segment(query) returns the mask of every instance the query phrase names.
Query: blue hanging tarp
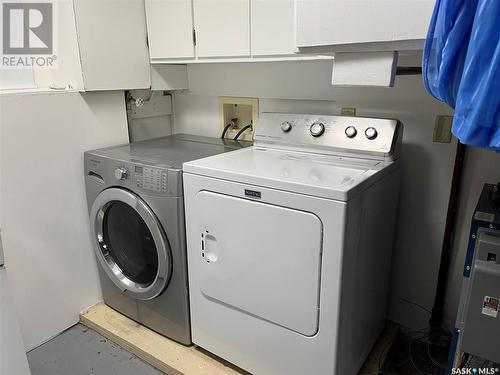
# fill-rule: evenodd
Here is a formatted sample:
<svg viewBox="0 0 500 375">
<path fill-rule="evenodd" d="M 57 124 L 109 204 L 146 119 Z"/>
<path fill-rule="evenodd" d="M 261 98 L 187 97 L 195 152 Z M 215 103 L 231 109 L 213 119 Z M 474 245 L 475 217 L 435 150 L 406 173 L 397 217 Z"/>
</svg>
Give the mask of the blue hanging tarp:
<svg viewBox="0 0 500 375">
<path fill-rule="evenodd" d="M 499 74 L 500 54 L 500 0 L 437 0 L 428 33 L 423 56 L 423 75 L 424 85 L 428 92 L 437 99 L 445 102 L 455 110 L 452 132 L 463 144 L 489 148 L 500 151 L 500 78 Z"/>
</svg>

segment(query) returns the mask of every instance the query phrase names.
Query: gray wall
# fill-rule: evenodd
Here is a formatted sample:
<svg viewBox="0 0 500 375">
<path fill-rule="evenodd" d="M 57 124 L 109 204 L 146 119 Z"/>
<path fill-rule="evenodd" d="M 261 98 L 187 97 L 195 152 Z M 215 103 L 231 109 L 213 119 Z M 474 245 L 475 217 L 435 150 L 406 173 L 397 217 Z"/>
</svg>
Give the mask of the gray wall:
<svg viewBox="0 0 500 375">
<path fill-rule="evenodd" d="M 193 64 L 188 66 L 189 91 L 176 93 L 174 97 L 174 131 L 212 136 L 218 136 L 220 132 L 218 96 L 242 96 L 259 98 L 259 111 L 305 112 L 323 114 L 338 114 L 341 107 L 357 107 L 357 115 L 368 116 L 398 118 L 404 122 L 403 174 L 392 279 L 390 317 L 406 326 L 420 328 L 427 324 L 428 314 L 419 308 L 407 303 L 403 298 L 431 309 L 434 296 L 456 144 L 440 144 L 432 142 L 434 119 L 437 114 L 451 114 L 446 105 L 432 99 L 423 89 L 420 76 L 397 77 L 395 88 L 337 88 L 330 85 L 332 61 L 305 62 L 208 64 Z"/>
<path fill-rule="evenodd" d="M 128 138 L 123 91 L 93 93 L 57 93 L 0 95 L 0 121 L 2 136 L 0 142 L 0 225 L 11 294 L 16 305 L 26 350 L 33 348 L 78 322 L 78 312 L 95 303 L 101 298 L 96 265 L 91 243 L 85 193 L 83 167 L 83 151 L 128 142 Z"/>
</svg>

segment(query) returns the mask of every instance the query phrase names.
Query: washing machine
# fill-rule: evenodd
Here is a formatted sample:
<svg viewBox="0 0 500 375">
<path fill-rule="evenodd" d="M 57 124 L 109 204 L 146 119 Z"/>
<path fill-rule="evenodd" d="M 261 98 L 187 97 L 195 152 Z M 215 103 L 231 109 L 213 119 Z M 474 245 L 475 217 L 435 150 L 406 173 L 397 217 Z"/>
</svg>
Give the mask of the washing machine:
<svg viewBox="0 0 500 375">
<path fill-rule="evenodd" d="M 86 152 L 84 156 L 84 164 L 87 200 L 90 217 L 90 232 L 97 260 L 104 302 L 112 308 L 159 333 L 186 345 L 191 343 L 187 277 L 184 209 L 182 179 L 182 162 L 235 150 L 249 143 L 180 134 L 151 140 Z"/>
<path fill-rule="evenodd" d="M 185 163 L 184 180 L 192 335 L 194 343 L 252 373 L 259 374 L 357 374 L 385 324 L 388 289 L 400 175 L 399 159 L 403 127 L 398 120 L 301 114 L 262 113 L 252 147 Z"/>
</svg>

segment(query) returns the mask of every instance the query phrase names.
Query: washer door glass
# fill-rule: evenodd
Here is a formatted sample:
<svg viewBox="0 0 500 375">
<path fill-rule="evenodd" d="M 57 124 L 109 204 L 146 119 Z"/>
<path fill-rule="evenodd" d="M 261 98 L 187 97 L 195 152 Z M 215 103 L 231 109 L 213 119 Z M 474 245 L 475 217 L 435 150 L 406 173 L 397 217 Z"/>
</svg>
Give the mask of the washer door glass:
<svg viewBox="0 0 500 375">
<path fill-rule="evenodd" d="M 145 202 L 134 194 L 126 190 L 117 188 L 109 188 L 100 193 L 95 200 L 90 213 L 91 222 L 93 222 L 92 233 L 94 239 L 94 246 L 99 262 L 113 283 L 125 293 L 137 299 L 151 299 L 160 294 L 166 286 L 170 277 L 171 265 L 170 248 L 162 227 L 156 216 Z"/>
<path fill-rule="evenodd" d="M 103 236 L 108 248 L 109 253 L 123 273 L 130 279 L 136 283 L 143 284 L 151 284 L 155 280 L 158 269 L 158 254 L 153 237 L 145 222 L 137 212 L 131 207 L 120 201 L 115 201 L 110 203 L 105 215 L 103 225 Z"/>
</svg>

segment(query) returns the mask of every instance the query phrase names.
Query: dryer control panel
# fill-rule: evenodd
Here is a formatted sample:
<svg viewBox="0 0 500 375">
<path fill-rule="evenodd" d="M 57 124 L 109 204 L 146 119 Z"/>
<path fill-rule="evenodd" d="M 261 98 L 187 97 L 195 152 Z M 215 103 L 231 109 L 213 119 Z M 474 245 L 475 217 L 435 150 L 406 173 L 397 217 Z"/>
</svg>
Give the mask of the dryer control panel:
<svg viewBox="0 0 500 375">
<path fill-rule="evenodd" d="M 273 148 L 302 149 L 308 152 L 312 152 L 353 156 L 357 155 L 380 160 L 393 160 L 398 158 L 401 144 L 403 127 L 399 120 L 373 118 L 304 114 L 262 113 L 254 137 L 254 145 Z"/>
</svg>

